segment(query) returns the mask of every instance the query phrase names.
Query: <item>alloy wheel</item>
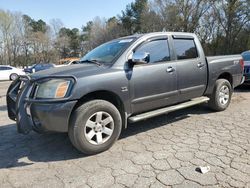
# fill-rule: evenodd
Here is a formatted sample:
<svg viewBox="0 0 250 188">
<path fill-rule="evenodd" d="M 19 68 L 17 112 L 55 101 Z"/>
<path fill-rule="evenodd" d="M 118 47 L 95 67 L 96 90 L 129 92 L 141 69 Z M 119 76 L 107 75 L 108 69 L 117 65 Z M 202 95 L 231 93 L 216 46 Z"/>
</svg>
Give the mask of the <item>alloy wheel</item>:
<svg viewBox="0 0 250 188">
<path fill-rule="evenodd" d="M 100 111 L 95 113 L 87 120 L 84 133 L 86 138 L 91 144 L 95 145 L 99 145 L 104 143 L 108 141 L 112 135 L 114 130 L 114 121 L 112 117 L 109 113 L 102 111 Z"/>
</svg>

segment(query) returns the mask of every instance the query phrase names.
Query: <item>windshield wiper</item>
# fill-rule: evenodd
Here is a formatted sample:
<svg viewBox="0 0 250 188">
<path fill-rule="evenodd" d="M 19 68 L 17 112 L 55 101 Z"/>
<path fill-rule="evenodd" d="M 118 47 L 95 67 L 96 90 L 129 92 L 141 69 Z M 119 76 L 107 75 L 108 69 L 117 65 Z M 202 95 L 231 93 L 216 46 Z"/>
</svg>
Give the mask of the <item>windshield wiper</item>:
<svg viewBox="0 0 250 188">
<path fill-rule="evenodd" d="M 83 62 L 89 63 L 93 63 L 99 66 L 101 66 L 101 63 L 97 60 L 92 59 L 94 60 L 87 60 L 89 59 L 80 61 L 80 63 L 85 63 Z"/>
</svg>

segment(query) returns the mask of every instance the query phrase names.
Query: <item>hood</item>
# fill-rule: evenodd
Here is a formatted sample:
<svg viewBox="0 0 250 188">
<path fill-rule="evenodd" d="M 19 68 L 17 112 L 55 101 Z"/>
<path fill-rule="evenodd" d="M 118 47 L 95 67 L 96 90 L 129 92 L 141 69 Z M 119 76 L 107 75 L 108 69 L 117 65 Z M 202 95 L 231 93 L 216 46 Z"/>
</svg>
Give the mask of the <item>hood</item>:
<svg viewBox="0 0 250 188">
<path fill-rule="evenodd" d="M 79 78 L 90 75 L 97 74 L 104 71 L 104 70 L 108 68 L 104 66 L 98 66 L 93 64 L 89 64 L 85 63 L 87 64 L 80 64 L 53 68 L 41 71 L 31 74 L 31 78 L 38 78 L 50 76 L 74 76 L 77 78 Z"/>
</svg>

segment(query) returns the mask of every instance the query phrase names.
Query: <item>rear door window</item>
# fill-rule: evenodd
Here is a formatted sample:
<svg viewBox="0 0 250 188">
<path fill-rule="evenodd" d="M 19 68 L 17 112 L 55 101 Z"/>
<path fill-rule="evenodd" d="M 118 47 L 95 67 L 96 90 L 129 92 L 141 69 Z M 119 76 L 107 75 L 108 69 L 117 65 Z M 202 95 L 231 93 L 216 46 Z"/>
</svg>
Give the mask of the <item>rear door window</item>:
<svg viewBox="0 0 250 188">
<path fill-rule="evenodd" d="M 174 39 L 174 46 L 176 53 L 177 58 L 178 60 L 189 59 L 197 58 L 198 56 L 197 48 L 196 47 L 195 43 L 193 39 Z"/>
</svg>

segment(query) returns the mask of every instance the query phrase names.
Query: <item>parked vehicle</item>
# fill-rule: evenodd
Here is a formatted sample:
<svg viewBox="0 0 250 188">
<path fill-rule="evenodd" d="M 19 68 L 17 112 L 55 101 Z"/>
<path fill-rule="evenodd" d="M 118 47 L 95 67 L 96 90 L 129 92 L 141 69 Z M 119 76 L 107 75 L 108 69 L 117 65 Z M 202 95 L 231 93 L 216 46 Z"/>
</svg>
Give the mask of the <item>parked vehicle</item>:
<svg viewBox="0 0 250 188">
<path fill-rule="evenodd" d="M 71 65 L 79 64 L 79 60 L 81 59 L 70 59 L 72 60 L 65 61 L 61 64 L 60 65 L 56 65 L 56 67 L 70 66 Z"/>
<path fill-rule="evenodd" d="M 72 61 L 67 61 L 62 64 L 66 66 L 77 64 L 79 63 L 79 60 L 70 60 Z"/>
<path fill-rule="evenodd" d="M 21 69 L 16 68 L 11 66 L 5 65 L 0 65 L 0 80 L 13 80 L 17 79 L 19 75 L 25 75 L 25 72 Z"/>
<path fill-rule="evenodd" d="M 53 65 L 55 64 L 49 63 L 38 63 L 40 64 L 35 64 L 32 66 L 23 70 L 27 73 L 32 73 L 48 69 L 56 67 Z"/>
<path fill-rule="evenodd" d="M 250 83 L 250 50 L 248 51 L 246 51 L 241 54 L 244 60 L 244 71 L 245 83 Z"/>
<path fill-rule="evenodd" d="M 8 112 L 10 119 L 15 120 L 19 133 L 27 134 L 32 130 L 42 133 L 47 132 L 68 132 L 72 144 L 82 153 L 93 154 L 107 150 L 118 138 L 122 129 L 127 127 L 127 121 L 136 122 L 184 108 L 207 102 L 211 109 L 218 111 L 225 110 L 230 103 L 233 89 L 241 83 L 243 76 L 243 58 L 239 55 L 212 57 L 205 57 L 202 47 L 196 35 L 188 33 L 168 32 L 153 33 L 130 36 L 113 40 L 96 48 L 83 57 L 79 65 L 70 66 L 52 69 L 20 78 L 10 86 L 7 94 Z"/>
</svg>

